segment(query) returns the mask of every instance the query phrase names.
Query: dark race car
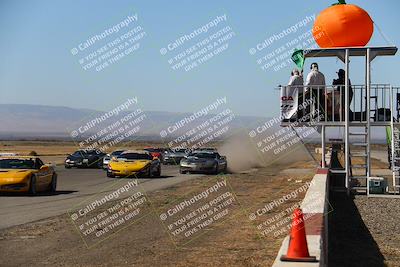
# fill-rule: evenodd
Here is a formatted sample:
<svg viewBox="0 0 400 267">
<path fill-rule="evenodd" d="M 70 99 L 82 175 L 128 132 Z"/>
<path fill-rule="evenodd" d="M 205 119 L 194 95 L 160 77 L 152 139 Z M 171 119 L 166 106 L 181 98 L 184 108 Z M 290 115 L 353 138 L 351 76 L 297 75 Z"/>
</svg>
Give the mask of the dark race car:
<svg viewBox="0 0 400 267">
<path fill-rule="evenodd" d="M 227 162 L 226 157 L 222 156 L 216 152 L 200 152 L 198 153 L 193 153 L 181 160 L 180 165 L 180 173 L 188 173 L 186 172 L 192 173 L 196 172 L 197 173 L 210 173 L 217 174 L 221 172 L 227 172 Z"/>
<path fill-rule="evenodd" d="M 100 151 L 92 150 L 78 150 L 72 154 L 67 157 L 65 161 L 65 168 L 70 168 L 74 167 L 83 168 L 102 168 L 103 163 L 103 159 L 106 155 L 106 154 Z"/>
</svg>

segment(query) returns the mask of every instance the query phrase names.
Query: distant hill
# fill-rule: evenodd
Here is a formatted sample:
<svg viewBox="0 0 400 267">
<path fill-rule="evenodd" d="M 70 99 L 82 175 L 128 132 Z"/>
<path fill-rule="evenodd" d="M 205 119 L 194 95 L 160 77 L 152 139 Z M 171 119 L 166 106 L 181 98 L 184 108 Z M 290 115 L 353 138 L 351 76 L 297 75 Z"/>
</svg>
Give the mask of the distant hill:
<svg viewBox="0 0 400 267">
<path fill-rule="evenodd" d="M 5 139 L 10 139 L 33 138 L 37 139 L 50 138 L 69 138 L 71 131 L 95 118 L 104 114 L 106 112 L 87 109 L 81 109 L 58 106 L 51 106 L 20 104 L 0 104 L 0 138 Z M 160 131 L 193 114 L 190 113 L 180 113 L 153 111 L 144 111 L 146 118 L 141 125 L 141 129 L 138 135 L 148 138 L 160 139 Z M 266 120 L 267 118 L 242 116 L 236 116 L 229 124 L 232 130 L 236 130 L 247 129 Z M 170 137 L 179 136 L 194 127 L 208 120 L 216 114 L 209 114 L 198 118 L 192 123 L 186 125 L 173 133 Z M 129 111 L 125 111 L 110 119 L 105 123 L 91 129 L 88 133 L 93 133 L 130 113 Z"/>
<path fill-rule="evenodd" d="M 86 109 L 81 109 L 59 106 L 51 106 L 20 104 L 0 104 L 0 139 L 62 139 L 71 140 L 71 131 L 97 117 L 104 115 L 105 111 L 101 111 Z M 159 140 L 161 131 L 185 118 L 191 117 L 192 113 L 184 113 L 153 111 L 144 111 L 146 118 L 141 124 L 140 131 L 135 135 L 135 139 L 154 140 Z M 236 116 L 229 124 L 230 129 L 228 135 L 239 132 L 247 134 L 247 131 L 261 125 L 269 119 L 266 117 L 242 116 Z M 198 118 L 191 123 L 186 124 L 165 139 L 175 138 L 181 135 L 212 118 L 216 114 L 209 114 Z M 89 134 L 98 131 L 133 111 L 124 111 L 118 115 L 91 129 L 86 133 Z M 372 128 L 372 138 L 374 142 L 381 143 L 385 143 L 385 131 L 383 127 Z M 335 131 L 331 129 L 327 136 L 329 138 L 336 138 L 343 135 L 343 129 Z M 319 142 L 320 136 L 317 134 L 308 139 L 308 142 Z M 227 137 L 222 135 L 221 138 Z"/>
</svg>

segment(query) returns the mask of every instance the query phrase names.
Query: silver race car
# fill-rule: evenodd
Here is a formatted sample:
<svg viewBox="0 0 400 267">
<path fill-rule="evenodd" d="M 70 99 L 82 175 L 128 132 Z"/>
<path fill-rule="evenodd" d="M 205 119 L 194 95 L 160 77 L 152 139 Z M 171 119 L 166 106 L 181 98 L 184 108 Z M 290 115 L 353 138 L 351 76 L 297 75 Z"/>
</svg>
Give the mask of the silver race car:
<svg viewBox="0 0 400 267">
<path fill-rule="evenodd" d="M 180 165 L 180 173 L 208 173 L 217 174 L 221 172 L 227 172 L 227 161 L 225 156 L 221 156 L 218 152 L 210 152 L 202 151 L 204 152 L 192 153 L 188 155 L 188 156 L 181 160 Z"/>
<path fill-rule="evenodd" d="M 176 165 L 180 164 L 180 161 L 188 155 L 187 150 L 183 149 L 177 149 L 173 150 L 173 149 L 171 150 L 166 150 L 164 153 L 164 158 L 163 163 L 166 164 L 171 164 Z"/>
</svg>

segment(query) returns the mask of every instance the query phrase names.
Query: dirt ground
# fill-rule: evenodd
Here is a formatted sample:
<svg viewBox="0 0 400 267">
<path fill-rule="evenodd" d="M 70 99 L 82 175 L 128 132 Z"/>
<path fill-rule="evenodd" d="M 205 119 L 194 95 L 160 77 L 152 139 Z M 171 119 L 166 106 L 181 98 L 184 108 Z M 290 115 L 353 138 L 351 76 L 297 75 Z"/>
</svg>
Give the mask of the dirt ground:
<svg viewBox="0 0 400 267">
<path fill-rule="evenodd" d="M 262 235 L 256 226 L 266 218 L 261 217 L 253 221 L 249 219 L 249 215 L 270 202 L 296 190 L 306 182 L 311 180 L 315 172 L 315 162 L 298 162 L 291 166 L 280 166 L 276 165 L 245 173 L 220 176 L 209 176 L 186 182 L 164 190 L 153 192 L 147 195 L 151 200 L 154 212 L 91 248 L 86 247 L 73 225 L 69 216 L 65 215 L 7 229 L 0 232 L 0 266 L 6 266 L 270 266 L 274 260 L 283 239 L 287 233 Z M 202 234 L 193 241 L 186 243 L 175 243 L 162 224 L 157 211 L 167 207 L 174 201 L 185 198 L 189 191 L 198 192 L 213 182 L 216 178 L 225 178 L 238 201 L 233 213 L 228 216 L 226 220 L 215 223 L 204 229 Z M 304 196 L 304 191 L 279 206 L 269 211 L 266 216 L 272 216 L 300 202 Z M 303 168 L 301 174 L 296 174 L 296 168 Z M 294 170 L 288 173 L 280 172 L 288 168 Z"/>
<path fill-rule="evenodd" d="M 259 223 L 291 207 L 302 200 L 304 193 L 298 195 L 254 221 L 249 219 L 250 214 L 274 200 L 299 188 L 313 177 L 316 165 L 315 161 L 298 161 L 289 165 L 276 165 L 251 170 L 245 173 L 231 174 L 220 176 L 210 176 L 182 183 L 177 186 L 147 194 L 151 201 L 152 213 L 93 247 L 87 247 L 67 214 L 7 229 L 0 231 L 0 266 L 194 266 L 270 266 L 273 262 L 283 239 L 288 232 L 263 235 L 258 228 Z M 369 199 L 364 196 L 349 198 L 339 193 L 332 193 L 330 200 L 333 210 L 329 216 L 329 266 L 400 266 L 400 256 L 397 220 L 393 219 L 399 211 L 399 199 Z M 202 235 L 187 243 L 176 243 L 160 220 L 159 211 L 171 206 L 175 201 L 185 199 L 192 192 L 199 192 L 214 182 L 216 178 L 225 178 L 238 201 L 233 213 L 228 216 L 226 220 L 213 224 L 203 230 Z M 26 154 L 34 150 L 43 158 L 53 162 L 58 160 L 63 161 L 66 155 L 78 148 L 71 142 L 16 141 L 16 142 L 0 142 L 0 151 Z M 147 146 L 162 146 L 162 144 L 136 143 L 124 147 L 140 148 Z M 372 159 L 373 167 L 380 169 L 387 169 L 387 163 Z M 373 149 L 382 150 L 385 146 L 377 145 Z M 308 145 L 309 151 L 313 151 L 316 145 Z M 321 156 L 313 154 L 318 162 Z M 355 164 L 363 163 L 355 160 Z"/>
<path fill-rule="evenodd" d="M 365 196 L 356 196 L 354 200 L 353 200 L 361 217 L 367 228 L 371 236 L 376 243 L 378 248 L 376 251 L 377 259 L 383 259 L 384 264 L 388 266 L 400 266 L 400 235 L 398 234 L 400 230 L 400 225 L 396 219 L 400 211 L 400 199 L 373 198 L 369 199 Z"/>
<path fill-rule="evenodd" d="M 397 233 L 399 232 L 399 225 L 396 219 L 399 212 L 400 203 L 400 199 L 367 198 L 365 195 L 360 195 L 348 197 L 345 193 L 331 193 L 330 202 L 334 211 L 330 214 L 329 221 L 329 266 L 377 266 L 400 266 L 400 248 L 399 250 L 400 237 Z"/>
</svg>

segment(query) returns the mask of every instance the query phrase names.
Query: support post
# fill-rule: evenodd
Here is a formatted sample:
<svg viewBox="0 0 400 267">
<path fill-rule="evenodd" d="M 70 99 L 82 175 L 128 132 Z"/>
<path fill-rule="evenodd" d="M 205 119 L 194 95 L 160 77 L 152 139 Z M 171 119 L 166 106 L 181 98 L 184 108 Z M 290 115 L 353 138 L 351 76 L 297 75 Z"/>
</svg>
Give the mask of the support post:
<svg viewBox="0 0 400 267">
<path fill-rule="evenodd" d="M 367 183 L 367 196 L 369 196 L 369 180 L 371 175 L 370 152 L 371 133 L 370 128 L 370 101 L 371 91 L 370 93 L 371 85 L 371 73 L 370 69 L 371 65 L 371 53 L 370 48 L 367 49 L 366 62 L 366 84 L 367 108 L 366 112 L 367 116 L 367 147 L 366 151 L 367 156 L 366 163 L 367 167 L 367 171 L 366 175 L 367 177 L 366 181 Z"/>
<path fill-rule="evenodd" d="M 349 150 L 349 144 L 350 146 L 349 137 L 349 93 L 348 95 L 349 89 L 349 57 L 349 49 L 346 49 L 345 54 L 345 91 L 344 89 L 345 97 L 345 102 L 344 106 L 345 112 L 345 169 L 346 173 L 345 178 L 345 184 L 348 196 L 350 194 L 349 175 L 350 175 Z"/>
<path fill-rule="evenodd" d="M 325 163 L 326 146 L 325 143 L 326 136 L 325 129 L 326 131 L 326 126 L 324 125 L 322 125 L 321 133 L 322 143 L 322 161 L 321 166 L 322 168 L 326 168 Z"/>
<path fill-rule="evenodd" d="M 394 112 L 393 105 L 393 95 L 392 86 L 390 86 L 390 92 L 389 90 L 390 97 L 390 101 L 391 121 L 391 145 L 391 163 L 389 163 L 392 169 L 392 182 L 394 190 L 394 194 L 397 194 L 396 181 L 396 176 L 395 167 L 393 163 L 395 162 L 395 158 L 394 133 L 394 121 L 393 116 Z"/>
</svg>

